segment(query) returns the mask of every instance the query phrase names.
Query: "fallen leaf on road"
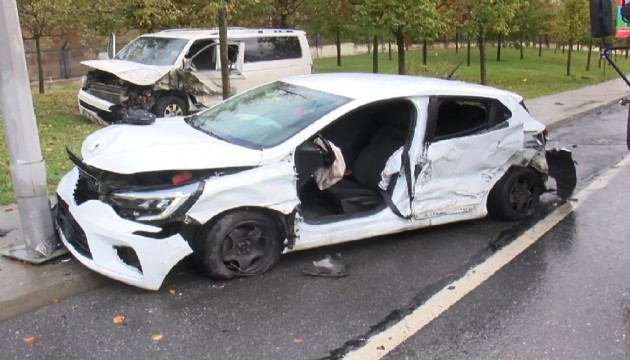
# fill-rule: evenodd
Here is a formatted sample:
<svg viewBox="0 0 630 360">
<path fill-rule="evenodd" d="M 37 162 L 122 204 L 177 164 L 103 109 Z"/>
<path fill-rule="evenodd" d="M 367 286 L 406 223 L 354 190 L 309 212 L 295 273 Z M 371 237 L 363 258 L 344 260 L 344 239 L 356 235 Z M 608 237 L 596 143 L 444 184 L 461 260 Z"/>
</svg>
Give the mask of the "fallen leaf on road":
<svg viewBox="0 0 630 360">
<path fill-rule="evenodd" d="M 293 342 L 296 344 L 300 344 L 304 342 L 304 339 L 303 338 L 299 338 L 297 337 L 293 339 Z"/>
<path fill-rule="evenodd" d="M 150 336 L 150 339 L 155 342 L 162 340 L 163 336 L 163 334 L 162 333 L 158 333 Z"/>
<path fill-rule="evenodd" d="M 515 357 L 513 353 L 508 351 L 501 353 L 501 360 L 513 360 Z"/>
<path fill-rule="evenodd" d="M 22 339 L 23 343 L 28 344 L 34 344 L 37 342 L 37 338 L 35 336 L 31 335 L 24 335 Z"/>
<path fill-rule="evenodd" d="M 5 212 L 9 212 L 15 210 L 17 208 L 17 204 L 10 204 L 6 206 L 4 210 Z"/>
<path fill-rule="evenodd" d="M 125 316 L 123 315 L 117 315 L 112 318 L 112 322 L 117 325 L 122 324 L 124 322 L 125 318 Z"/>
<path fill-rule="evenodd" d="M 53 304 L 57 304 L 60 303 L 61 300 L 58 298 L 55 297 L 51 299 L 51 301 Z"/>
<path fill-rule="evenodd" d="M 168 291 L 169 295 L 173 295 L 172 296 L 176 295 L 176 291 L 173 289 L 169 289 Z"/>
</svg>

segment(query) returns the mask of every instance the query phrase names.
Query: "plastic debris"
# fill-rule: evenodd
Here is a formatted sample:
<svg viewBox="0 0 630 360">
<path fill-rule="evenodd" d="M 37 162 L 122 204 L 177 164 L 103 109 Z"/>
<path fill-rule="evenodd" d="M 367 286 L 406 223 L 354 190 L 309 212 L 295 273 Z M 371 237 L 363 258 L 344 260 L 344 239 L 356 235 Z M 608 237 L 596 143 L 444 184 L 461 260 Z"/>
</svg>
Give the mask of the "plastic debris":
<svg viewBox="0 0 630 360">
<path fill-rule="evenodd" d="M 303 269 L 303 273 L 307 275 L 313 276 L 326 277 L 336 277 L 334 278 L 344 277 L 349 275 L 348 268 L 343 261 L 339 252 L 338 254 L 331 256 L 328 253 L 324 259 L 312 262 L 312 264 Z"/>
</svg>

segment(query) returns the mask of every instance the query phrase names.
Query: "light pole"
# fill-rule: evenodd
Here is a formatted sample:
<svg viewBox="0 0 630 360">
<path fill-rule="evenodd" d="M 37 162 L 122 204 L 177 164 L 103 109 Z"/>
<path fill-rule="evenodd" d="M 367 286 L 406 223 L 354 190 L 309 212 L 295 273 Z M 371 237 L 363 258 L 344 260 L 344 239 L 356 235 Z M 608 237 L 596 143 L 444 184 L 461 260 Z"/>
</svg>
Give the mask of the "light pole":
<svg viewBox="0 0 630 360">
<path fill-rule="evenodd" d="M 16 0 L 1 0 L 0 5 L 0 103 L 10 165 L 10 172 L 17 201 L 25 243 L 0 252 L 3 255 L 37 263 L 50 259 L 57 253 L 58 241 L 54 232 L 47 190 L 45 162 L 42 157 L 37 127 L 32 102 L 32 98 L 26 65 Z"/>
</svg>

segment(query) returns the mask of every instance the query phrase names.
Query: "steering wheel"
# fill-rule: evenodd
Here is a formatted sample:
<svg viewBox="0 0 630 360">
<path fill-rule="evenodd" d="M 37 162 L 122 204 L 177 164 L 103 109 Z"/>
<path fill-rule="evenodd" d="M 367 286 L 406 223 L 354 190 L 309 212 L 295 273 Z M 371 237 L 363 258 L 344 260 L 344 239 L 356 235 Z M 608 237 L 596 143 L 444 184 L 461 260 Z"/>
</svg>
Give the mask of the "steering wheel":
<svg viewBox="0 0 630 360">
<path fill-rule="evenodd" d="M 323 160 L 325 166 L 329 166 L 334 163 L 336 159 L 335 154 L 330 142 L 320 133 L 316 133 L 316 138 L 320 140 L 324 144 L 324 148 L 322 148 L 316 144 L 321 151 L 322 156 Z"/>
</svg>

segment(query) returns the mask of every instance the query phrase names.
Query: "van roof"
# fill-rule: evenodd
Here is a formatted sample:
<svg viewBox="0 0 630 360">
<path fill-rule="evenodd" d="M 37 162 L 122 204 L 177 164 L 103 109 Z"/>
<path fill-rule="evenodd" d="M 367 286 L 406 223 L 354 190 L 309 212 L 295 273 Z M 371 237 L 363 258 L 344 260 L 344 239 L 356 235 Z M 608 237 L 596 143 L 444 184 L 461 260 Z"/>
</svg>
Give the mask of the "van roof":
<svg viewBox="0 0 630 360">
<path fill-rule="evenodd" d="M 169 29 L 154 33 L 144 34 L 143 37 L 163 37 L 189 39 L 194 39 L 202 37 L 219 37 L 219 28 L 185 28 L 183 29 Z M 262 34 L 270 36 L 279 36 L 289 34 L 304 34 L 305 31 L 289 29 L 265 29 L 235 28 L 228 28 L 228 37 L 256 37 Z"/>
</svg>

